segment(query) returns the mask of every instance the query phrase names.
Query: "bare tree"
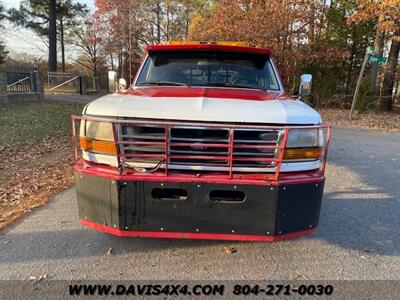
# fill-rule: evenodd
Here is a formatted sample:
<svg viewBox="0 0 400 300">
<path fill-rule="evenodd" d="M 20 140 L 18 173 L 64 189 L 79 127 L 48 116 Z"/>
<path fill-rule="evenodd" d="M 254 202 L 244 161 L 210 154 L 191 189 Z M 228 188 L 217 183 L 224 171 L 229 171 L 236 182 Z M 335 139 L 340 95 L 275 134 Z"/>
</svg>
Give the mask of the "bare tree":
<svg viewBox="0 0 400 300">
<path fill-rule="evenodd" d="M 92 71 L 94 77 L 98 76 L 98 68 L 99 62 L 104 58 L 103 43 L 102 45 L 101 33 L 98 20 L 92 16 L 88 18 L 82 27 L 74 29 L 73 32 L 74 37 L 73 44 L 81 50 L 82 54 L 81 59 L 75 61 L 80 65 L 85 67 Z"/>
</svg>

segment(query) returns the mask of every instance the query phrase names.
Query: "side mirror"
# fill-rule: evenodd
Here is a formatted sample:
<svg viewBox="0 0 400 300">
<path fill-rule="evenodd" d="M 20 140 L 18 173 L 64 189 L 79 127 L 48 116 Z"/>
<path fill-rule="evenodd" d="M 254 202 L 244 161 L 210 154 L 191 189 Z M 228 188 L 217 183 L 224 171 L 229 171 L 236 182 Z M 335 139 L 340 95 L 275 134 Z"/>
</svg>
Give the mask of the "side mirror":
<svg viewBox="0 0 400 300">
<path fill-rule="evenodd" d="M 118 88 L 120 92 L 125 91 L 126 91 L 127 87 L 127 82 L 124 78 L 120 78 L 118 82 Z"/>
<path fill-rule="evenodd" d="M 303 74 L 302 76 L 301 74 L 300 80 L 299 95 L 302 96 L 306 96 L 311 94 L 312 82 L 312 75 L 310 74 Z"/>
<path fill-rule="evenodd" d="M 118 75 L 116 71 L 109 71 L 108 74 L 108 86 L 109 92 L 113 93 L 117 91 L 117 87 Z"/>
</svg>

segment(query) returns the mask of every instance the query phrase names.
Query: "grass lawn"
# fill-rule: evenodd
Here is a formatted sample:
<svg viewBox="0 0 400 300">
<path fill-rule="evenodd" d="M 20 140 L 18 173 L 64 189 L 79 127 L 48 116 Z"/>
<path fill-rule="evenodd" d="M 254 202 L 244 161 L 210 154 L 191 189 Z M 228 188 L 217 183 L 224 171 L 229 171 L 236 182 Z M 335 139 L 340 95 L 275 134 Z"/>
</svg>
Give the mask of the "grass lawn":
<svg viewBox="0 0 400 300">
<path fill-rule="evenodd" d="M 34 208 L 44 205 L 49 198 L 73 184 L 72 167 L 71 132 L 70 114 L 80 114 L 84 105 L 73 103 L 49 102 L 39 102 L 37 103 L 29 103 L 7 104 L 0 107 L 0 231 L 4 228 Z"/>
<path fill-rule="evenodd" d="M 45 137 L 54 137 L 58 135 L 62 135 L 69 134 L 70 130 L 70 114 L 80 114 L 84 105 L 73 103 L 47 102 L 37 103 L 28 103 L 8 104 L 0 106 L 0 150 L 4 147 L 20 147 L 29 143 L 42 141 Z"/>
</svg>

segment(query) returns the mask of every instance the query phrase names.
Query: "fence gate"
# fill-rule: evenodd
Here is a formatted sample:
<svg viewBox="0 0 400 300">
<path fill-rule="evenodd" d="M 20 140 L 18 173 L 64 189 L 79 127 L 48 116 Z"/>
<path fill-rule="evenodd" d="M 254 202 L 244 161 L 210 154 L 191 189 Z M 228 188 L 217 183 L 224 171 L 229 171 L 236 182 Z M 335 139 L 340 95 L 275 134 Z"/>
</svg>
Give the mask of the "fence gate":
<svg viewBox="0 0 400 300">
<path fill-rule="evenodd" d="M 6 80 L 7 84 L 6 87 L 7 93 L 12 94 L 20 94 L 35 93 L 39 92 L 38 89 L 38 85 L 37 70 L 32 66 L 15 66 L 17 67 L 9 66 L 0 66 L 0 71 L 6 74 Z"/>
<path fill-rule="evenodd" d="M 45 89 L 47 93 L 54 94 L 56 93 L 61 94 L 76 93 L 83 94 L 83 76 L 79 74 L 68 73 L 56 72 L 48 72 L 48 76 L 47 85 Z"/>
<path fill-rule="evenodd" d="M 88 93 L 95 92 L 99 92 L 99 78 L 97 77 L 88 77 L 90 78 L 86 78 L 85 82 L 86 88 L 86 92 Z"/>
</svg>

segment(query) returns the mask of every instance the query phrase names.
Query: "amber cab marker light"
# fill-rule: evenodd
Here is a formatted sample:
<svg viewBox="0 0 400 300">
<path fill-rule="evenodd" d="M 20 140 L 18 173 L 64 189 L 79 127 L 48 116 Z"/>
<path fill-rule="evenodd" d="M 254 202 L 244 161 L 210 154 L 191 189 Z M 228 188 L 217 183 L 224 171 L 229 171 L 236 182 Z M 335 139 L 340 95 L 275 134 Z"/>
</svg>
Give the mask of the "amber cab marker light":
<svg viewBox="0 0 400 300">
<path fill-rule="evenodd" d="M 323 152 L 323 148 L 286 148 L 284 152 L 284 159 L 317 159 L 321 157 Z"/>
<path fill-rule="evenodd" d="M 226 41 L 170 41 L 165 44 L 170 45 L 193 45 L 210 44 L 214 45 L 231 46 L 236 46 L 247 47 L 250 45 L 246 42 L 242 42 Z"/>
<path fill-rule="evenodd" d="M 115 143 L 112 141 L 90 140 L 85 137 L 81 137 L 80 140 L 80 146 L 83 150 L 97 152 L 95 153 L 111 154 L 115 155 L 117 154 L 116 147 Z"/>
</svg>

